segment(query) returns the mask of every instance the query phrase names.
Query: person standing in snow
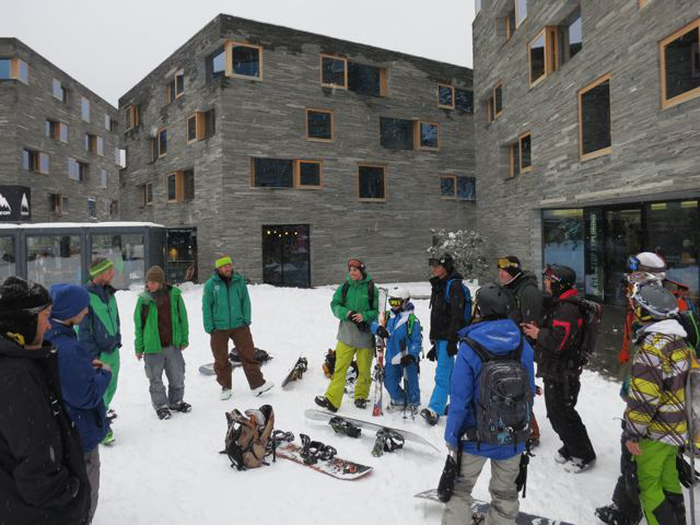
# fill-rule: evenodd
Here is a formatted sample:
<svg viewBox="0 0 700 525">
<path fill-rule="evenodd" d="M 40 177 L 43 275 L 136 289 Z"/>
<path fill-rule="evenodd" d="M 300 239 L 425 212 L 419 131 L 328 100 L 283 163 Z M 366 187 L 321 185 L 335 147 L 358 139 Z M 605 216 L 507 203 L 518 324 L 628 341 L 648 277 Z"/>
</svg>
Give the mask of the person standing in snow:
<svg viewBox="0 0 700 525">
<path fill-rule="evenodd" d="M 544 304 L 545 310 L 541 328 L 533 323 L 523 325 L 523 331 L 528 338 L 536 341 L 536 346 L 538 370 L 537 375 L 544 379 L 545 399 L 547 415 L 553 428 L 563 443 L 555 458 L 568 472 L 579 473 L 592 467 L 596 459 L 596 455 L 582 420 L 575 408 L 580 390 L 580 377 L 582 370 L 580 350 L 584 320 L 577 300 L 576 279 L 576 272 L 567 266 L 555 264 L 547 267 L 544 273 L 544 283 L 547 296 Z"/>
<path fill-rule="evenodd" d="M 390 310 L 385 313 L 385 322 L 383 327 L 376 321 L 371 323 L 371 332 L 387 340 L 386 344 L 384 385 L 391 398 L 388 410 L 393 411 L 408 409 L 412 414 L 416 413 L 420 403 L 420 393 L 418 373 L 418 365 L 422 344 L 422 328 L 414 313 L 414 307 L 410 300 L 410 292 L 404 288 L 394 288 L 390 293 L 388 299 Z M 400 387 L 402 379 L 405 379 L 404 388 Z"/>
<path fill-rule="evenodd" d="M 465 307 L 471 298 L 466 296 L 462 283 L 463 277 L 455 270 L 453 257 L 449 254 L 444 254 L 439 257 L 428 259 L 434 276 L 430 280 L 432 289 L 430 301 L 431 321 L 429 338 L 432 346 L 426 357 L 432 361 L 437 361 L 437 366 L 435 374 L 435 384 L 428 407 L 421 410 L 421 416 L 431 425 L 436 425 L 440 417 L 444 415 L 449 393 L 455 356 L 458 350 L 458 332 L 466 325 L 465 316 Z"/>
<path fill-rule="evenodd" d="M 85 525 L 89 513 L 91 492 L 78 433 L 64 409 L 59 376 L 57 351 L 43 338 L 50 326 L 51 298 L 47 290 L 39 285 L 13 276 L 6 279 L 0 286 L 0 523 L 11 525 L 34 525 L 38 524 Z"/>
<path fill-rule="evenodd" d="M 363 408 L 367 407 L 371 380 L 371 368 L 374 351 L 374 338 L 369 325 L 378 318 L 378 289 L 369 275 L 363 262 L 358 259 L 351 259 L 348 263 L 348 275 L 345 283 L 337 288 L 333 296 L 330 306 L 335 317 L 339 319 L 339 325 L 337 337 L 335 369 L 330 383 L 324 395 L 315 397 L 315 404 L 334 412 L 340 408 L 344 392 L 347 371 L 355 357 L 358 367 L 358 376 L 354 395 L 356 407 Z"/>
<path fill-rule="evenodd" d="M 449 498 L 445 506 L 442 525 L 461 525 L 469 522 L 472 515 L 472 491 L 487 460 L 491 460 L 491 479 L 488 487 L 492 498 L 486 524 L 514 525 L 519 509 L 517 478 L 520 472 L 521 455 L 524 451 L 528 434 L 529 406 L 535 393 L 534 372 L 534 351 L 516 323 L 510 318 L 513 305 L 511 294 L 495 283 L 488 283 L 476 292 L 474 318 L 471 324 L 459 332 L 461 341 L 453 373 L 450 394 L 451 401 L 445 432 L 445 441 L 452 454 L 448 459 L 438 491 Z M 505 418 L 506 424 L 516 426 L 514 416 L 525 434 L 520 442 L 515 434 L 504 440 L 500 433 L 497 440 L 486 442 L 490 431 L 480 427 L 475 406 L 487 407 L 493 400 L 480 400 L 480 391 L 492 376 L 486 367 L 495 364 L 502 367 L 504 363 L 510 363 L 508 373 L 503 367 L 496 374 L 507 379 L 506 388 L 516 388 L 518 394 L 523 400 L 519 410 L 504 413 L 499 405 L 493 405 L 488 411 L 484 409 L 485 418 L 492 414 L 499 421 Z M 492 357 L 486 365 L 485 359 L 490 353 Z M 487 373 L 485 384 L 481 377 Z"/>
<path fill-rule="evenodd" d="M 90 301 L 89 294 L 83 287 L 70 284 L 56 284 L 51 287 L 51 297 L 53 301 L 51 316 L 51 328 L 46 334 L 46 340 L 56 348 L 58 353 L 58 362 L 64 406 L 79 433 L 88 477 L 91 489 L 91 502 L 88 523 L 91 523 L 97 507 L 100 483 L 100 467 L 99 444 L 105 437 L 109 428 L 103 397 L 110 383 L 112 373 L 109 366 L 91 357 L 87 350 L 78 340 L 75 328 L 87 314 Z"/>
<path fill-rule="evenodd" d="M 121 338 L 119 313 L 115 296 L 116 290 L 111 284 L 115 271 L 112 261 L 106 258 L 98 257 L 93 260 L 89 270 L 91 280 L 86 286 L 90 299 L 88 314 L 79 325 L 79 340 L 93 358 L 108 365 L 112 372 L 110 383 L 104 397 L 104 401 L 107 412 L 107 418 L 113 420 L 117 414 L 109 408 L 116 391 L 120 366 L 120 355 L 119 350 L 122 345 Z M 102 443 L 110 446 L 115 440 L 111 427 Z"/>
<path fill-rule="evenodd" d="M 265 380 L 261 371 L 261 365 L 255 359 L 255 347 L 250 329 L 251 319 L 251 304 L 244 276 L 234 270 L 231 256 L 223 256 L 215 261 L 215 270 L 204 286 L 202 306 L 204 329 L 210 336 L 211 349 L 215 360 L 214 367 L 218 383 L 222 388 L 220 395 L 221 400 L 231 399 L 232 377 L 233 368 L 229 360 L 228 340 L 232 340 L 238 352 L 250 388 L 257 397 L 274 387 L 274 382 Z"/>
<path fill-rule="evenodd" d="M 185 384 L 185 363 L 183 352 L 189 345 L 189 331 L 187 313 L 180 290 L 166 283 L 163 269 L 156 265 L 150 268 L 146 275 L 146 291 L 139 296 L 134 313 L 135 339 L 135 349 L 137 360 L 144 360 L 146 376 L 149 380 L 152 405 L 161 420 L 170 418 L 172 411 L 186 413 L 191 410 L 191 405 L 183 400 Z M 163 382 L 162 377 L 164 370 L 168 380 L 168 395 Z"/>
</svg>

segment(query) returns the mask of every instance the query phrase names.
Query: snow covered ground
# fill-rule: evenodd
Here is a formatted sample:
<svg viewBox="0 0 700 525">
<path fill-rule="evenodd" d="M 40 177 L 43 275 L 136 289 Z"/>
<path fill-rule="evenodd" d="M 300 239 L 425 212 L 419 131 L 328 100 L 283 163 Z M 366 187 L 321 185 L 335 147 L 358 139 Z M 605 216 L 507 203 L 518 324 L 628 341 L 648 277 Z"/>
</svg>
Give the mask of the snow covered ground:
<svg viewBox="0 0 700 525">
<path fill-rule="evenodd" d="M 329 309 L 333 287 L 310 290 L 276 288 L 265 285 L 249 286 L 253 308 L 252 330 L 256 346 L 272 353 L 275 359 L 263 368 L 265 376 L 278 384 L 275 389 L 261 398 L 251 396 L 242 369 L 234 370 L 233 398 L 225 403 L 218 399 L 220 389 L 213 378 L 197 374 L 199 365 L 212 361 L 208 337 L 201 324 L 201 286 L 185 285 L 184 294 L 190 321 L 190 347 L 184 352 L 188 367 L 185 399 L 193 405 L 193 411 L 160 422 L 150 406 L 147 378 L 133 353 L 133 315 L 137 292 L 119 292 L 117 297 L 122 321 L 123 342 L 120 382 L 113 406 L 119 415 L 113 426 L 117 440 L 112 448 L 101 447 L 102 483 L 95 525 L 186 524 L 228 525 L 232 523 L 327 524 L 439 524 L 443 505 L 413 498 L 414 494 L 437 486 L 445 456 L 411 442 L 398 452 L 375 459 L 371 454 L 375 434 L 367 432 L 358 440 L 334 435 L 330 426 L 305 420 L 303 410 L 315 407 L 312 397 L 323 393 L 328 383 L 321 368 L 326 350 L 334 346 L 337 324 Z M 597 467 L 580 475 L 565 474 L 552 458 L 560 444 L 546 419 L 543 398 L 537 398 L 535 410 L 542 430 L 542 441 L 530 465 L 526 500 L 521 500 L 521 510 L 582 524 L 595 523 L 593 508 L 608 503 L 618 472 L 620 424 L 623 405 L 618 396 L 619 385 L 593 373 L 585 373 L 578 406 L 598 454 Z M 275 408 L 277 428 L 311 436 L 337 448 L 338 456 L 376 467 L 372 475 L 357 481 L 339 481 L 281 458 L 273 465 L 242 473 L 230 468 L 227 456 L 217 454 L 223 447 L 226 410 L 254 408 L 267 402 Z M 400 415 L 384 415 L 385 424 L 417 431 L 443 449 L 444 421 L 432 429 L 421 420 L 403 420 Z M 288 370 L 300 355 L 308 357 L 309 369 L 302 379 L 285 392 L 278 387 Z M 432 390 L 435 363 L 421 361 L 421 400 L 426 403 Z M 371 419 L 371 409 L 359 410 L 346 398 L 340 412 L 349 416 Z M 488 500 L 488 465 L 474 491 L 475 497 Z M 417 317 L 427 325 L 429 321 L 428 300 L 416 300 Z M 429 295 L 427 282 L 408 285 L 415 295 Z"/>
</svg>

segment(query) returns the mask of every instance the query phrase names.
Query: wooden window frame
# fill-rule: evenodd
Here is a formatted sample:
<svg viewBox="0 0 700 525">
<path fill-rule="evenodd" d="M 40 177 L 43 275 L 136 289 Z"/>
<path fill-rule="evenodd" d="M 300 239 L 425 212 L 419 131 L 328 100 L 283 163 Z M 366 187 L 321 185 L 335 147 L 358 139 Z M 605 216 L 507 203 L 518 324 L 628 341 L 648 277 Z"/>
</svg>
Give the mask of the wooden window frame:
<svg viewBox="0 0 700 525">
<path fill-rule="evenodd" d="M 388 169 L 386 164 L 358 163 L 356 173 L 356 194 L 358 202 L 379 203 L 386 203 L 388 199 Z M 360 167 L 378 168 L 382 168 L 383 170 L 384 198 L 380 199 L 374 198 L 364 198 L 360 197 Z"/>
<path fill-rule="evenodd" d="M 153 205 L 153 182 L 147 182 L 141 185 L 141 192 L 142 190 L 141 199 L 142 207 L 151 206 Z M 149 190 L 148 192 L 149 185 L 151 189 L 151 199 L 149 202 L 148 197 Z"/>
<path fill-rule="evenodd" d="M 511 28 L 510 15 L 511 11 L 508 11 L 505 18 L 504 17 L 505 24 L 506 38 L 506 42 L 510 40 L 514 34 L 516 28 Z M 514 18 L 515 20 L 515 16 L 514 14 Z"/>
<path fill-rule="evenodd" d="M 441 147 L 441 128 L 440 123 L 431 121 L 422 120 L 414 121 L 414 128 L 413 132 L 414 144 L 414 150 L 423 151 L 439 151 Z M 426 124 L 433 125 L 437 126 L 437 138 L 438 144 L 436 148 L 431 147 L 421 146 L 421 136 L 420 132 L 421 124 Z"/>
<path fill-rule="evenodd" d="M 455 110 L 455 86 L 452 84 L 437 83 L 437 107 L 443 109 L 448 109 Z M 440 102 L 440 88 L 444 88 L 442 87 L 450 88 L 452 92 L 452 105 L 442 105 Z"/>
<path fill-rule="evenodd" d="M 688 33 L 694 30 L 698 33 L 700 40 L 700 18 L 698 18 L 666 37 L 659 42 L 660 75 L 661 87 L 661 108 L 666 109 L 695 98 L 700 96 L 700 87 L 698 87 L 667 100 L 666 72 L 665 47 L 672 42 Z"/>
<path fill-rule="evenodd" d="M 612 78 L 612 73 L 607 73 L 589 84 L 578 90 L 577 96 L 578 100 L 578 117 L 579 161 L 582 162 L 604 156 L 612 153 L 612 95 L 610 98 L 610 113 L 609 115 L 610 123 L 611 146 L 586 154 L 583 154 L 582 112 L 582 95 L 601 84 L 607 81 L 610 82 Z"/>
<path fill-rule="evenodd" d="M 319 142 L 323 142 L 327 143 L 334 142 L 335 138 L 335 119 L 333 110 L 329 109 L 318 108 L 312 107 L 306 107 L 305 110 L 305 140 Z M 311 112 L 330 114 L 331 118 L 331 138 L 329 139 L 310 137 L 309 134 L 309 113 Z"/>
<path fill-rule="evenodd" d="M 293 187 L 297 189 L 306 190 L 318 190 L 323 189 L 324 184 L 323 169 L 323 161 L 318 159 L 294 159 L 293 174 Z M 301 164 L 315 164 L 319 166 L 319 185 L 301 185 Z"/>
<path fill-rule="evenodd" d="M 195 113 L 186 118 L 186 123 L 185 136 L 186 140 L 186 144 L 189 145 L 195 142 L 202 140 L 206 138 L 205 131 L 205 112 L 200 111 L 196 111 Z M 189 139 L 189 123 L 193 118 L 196 119 L 195 130 L 195 139 Z"/>
<path fill-rule="evenodd" d="M 157 146 L 158 159 L 165 157 L 167 154 L 167 127 L 163 126 L 165 127 L 160 127 L 157 132 L 156 138 Z M 166 150 L 165 152 L 161 152 L 161 142 L 160 138 L 161 134 L 164 130 L 166 133 Z"/>
<path fill-rule="evenodd" d="M 227 41 L 224 47 L 225 55 L 225 76 L 232 78 L 239 78 L 256 81 L 263 81 L 263 47 L 260 45 L 250 44 L 246 42 L 236 41 Z M 259 64 L 259 76 L 251 76 L 234 73 L 232 61 L 232 52 L 233 48 L 238 46 L 253 48 L 258 50 Z"/>
<path fill-rule="evenodd" d="M 185 91 L 184 81 L 185 81 L 184 69 L 182 68 L 177 71 L 176 72 L 174 76 L 174 99 L 180 98 L 184 93 Z M 177 84 L 177 80 L 179 76 L 183 77 L 182 87 L 182 91 L 178 93 Z"/>
<path fill-rule="evenodd" d="M 29 64 L 23 60 L 19 58 L 15 57 L 16 58 L 10 58 L 10 78 L 21 82 L 28 86 L 29 80 Z M 19 71 L 20 71 L 19 64 L 20 62 L 24 63 L 27 69 L 27 80 L 25 81 L 20 78 Z"/>
<path fill-rule="evenodd" d="M 522 24 L 527 18 L 528 14 L 526 13 L 525 17 L 523 17 L 518 23 L 519 15 L 519 11 L 518 0 L 514 0 L 515 18 L 516 29 L 520 27 Z M 527 10 L 529 13 L 529 6 L 530 8 L 529 4 Z M 528 4 L 528 0 L 524 0 L 527 2 Z"/>
<path fill-rule="evenodd" d="M 494 121 L 503 114 L 504 109 L 503 106 L 503 82 L 499 81 L 498 83 L 494 85 L 492 92 L 492 100 L 491 104 L 492 108 L 492 121 Z M 500 86 L 501 92 L 501 110 L 497 112 L 496 109 L 496 91 Z"/>
<path fill-rule="evenodd" d="M 520 155 L 520 140 L 509 144 L 509 178 L 512 179 L 521 174 L 521 162 L 519 157 L 517 165 L 518 169 L 518 173 L 515 172 L 516 165 L 514 155 L 516 147 L 518 151 L 518 155 Z"/>
<path fill-rule="evenodd" d="M 137 105 L 132 104 L 127 106 L 125 112 L 130 118 L 131 126 L 126 125 L 127 119 L 125 119 L 125 131 L 129 131 L 136 128 L 140 125 L 140 113 Z"/>
<path fill-rule="evenodd" d="M 46 120 L 49 125 L 49 138 L 60 142 L 66 144 L 68 143 L 68 131 L 69 127 L 68 124 L 62 121 L 56 121 L 49 119 Z M 66 139 L 65 141 L 61 139 L 61 130 L 64 126 L 66 129 Z"/>
<path fill-rule="evenodd" d="M 40 174 L 49 175 L 50 173 L 50 159 L 49 154 L 41 151 L 35 151 L 36 159 L 36 167 L 35 172 Z M 47 162 L 47 170 L 43 172 L 42 165 L 42 158 L 45 158 Z"/>
<path fill-rule="evenodd" d="M 441 184 L 441 180 L 449 178 L 453 180 L 454 184 L 454 194 L 451 196 L 445 196 L 440 193 L 440 199 L 442 200 L 457 201 L 457 175 L 438 175 L 438 179 Z M 441 191 L 441 186 L 440 189 Z"/>
<path fill-rule="evenodd" d="M 52 193 L 52 213 L 59 215 L 65 215 L 66 213 L 63 206 L 63 199 L 69 199 L 60 193 Z"/>
<path fill-rule="evenodd" d="M 558 70 L 558 60 L 560 55 L 559 44 L 559 35 L 560 31 L 559 27 L 553 26 L 546 26 L 527 44 L 529 84 L 530 88 L 534 87 Z M 532 72 L 532 65 L 531 46 L 541 35 L 544 35 L 544 74 L 533 81 Z"/>
<path fill-rule="evenodd" d="M 184 202 L 184 170 L 179 170 L 177 171 L 168 173 L 166 177 L 166 188 L 167 204 L 175 203 Z M 169 179 L 174 176 L 175 178 L 175 198 L 171 199 L 168 194 L 169 194 Z"/>
<path fill-rule="evenodd" d="M 321 53 L 319 56 L 319 72 L 320 76 L 319 79 L 321 87 L 325 87 L 330 88 L 348 90 L 348 58 L 335 55 Z M 327 84 L 323 82 L 323 58 L 328 58 L 334 60 L 339 60 L 344 62 L 344 85 L 331 84 Z"/>
<path fill-rule="evenodd" d="M 533 170 L 532 163 L 532 136 L 530 131 L 524 133 L 520 136 L 518 140 L 519 156 L 519 162 L 520 174 L 527 173 Z M 526 167 L 523 166 L 523 147 L 522 149 L 523 139 L 530 136 L 530 166 Z"/>
</svg>

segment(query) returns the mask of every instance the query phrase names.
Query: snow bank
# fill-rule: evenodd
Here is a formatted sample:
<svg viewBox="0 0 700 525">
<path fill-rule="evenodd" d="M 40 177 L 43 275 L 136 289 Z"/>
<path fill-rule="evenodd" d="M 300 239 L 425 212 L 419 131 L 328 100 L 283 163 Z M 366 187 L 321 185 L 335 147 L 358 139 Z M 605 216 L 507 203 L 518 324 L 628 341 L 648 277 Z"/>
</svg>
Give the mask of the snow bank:
<svg viewBox="0 0 700 525">
<path fill-rule="evenodd" d="M 151 407 L 143 366 L 133 355 L 133 313 L 138 293 L 127 291 L 117 293 L 124 343 L 119 387 L 113 405 L 119 415 L 113 426 L 117 440 L 113 448 L 102 447 L 102 485 L 95 525 L 186 524 L 228 525 L 232 523 L 347 524 L 439 524 L 443 505 L 412 498 L 415 493 L 437 486 L 445 456 L 420 445 L 408 444 L 403 450 L 377 458 L 370 456 L 375 434 L 368 432 L 358 440 L 335 436 L 329 426 L 304 420 L 303 410 L 314 406 L 313 397 L 324 392 L 327 382 L 320 367 L 327 349 L 334 346 L 337 323 L 328 309 L 333 287 L 310 290 L 276 288 L 265 285 L 250 286 L 253 309 L 252 331 L 256 345 L 274 354 L 274 360 L 263 368 L 264 374 L 279 385 L 271 392 L 258 400 L 250 394 L 242 369 L 234 370 L 233 398 L 225 403 L 218 399 L 219 388 L 214 379 L 197 374 L 199 365 L 212 361 L 208 337 L 202 326 L 200 285 L 183 289 L 190 320 L 190 347 L 184 352 L 188 368 L 185 399 L 193 405 L 193 411 L 160 422 Z M 542 442 L 530 464 L 527 498 L 521 501 L 522 510 L 583 524 L 594 523 L 593 508 L 608 502 L 617 476 L 619 457 L 620 416 L 624 407 L 617 394 L 619 386 L 593 373 L 584 373 L 579 407 L 599 457 L 595 469 L 579 475 L 565 474 L 552 458 L 560 444 L 547 421 L 542 397 L 537 399 L 535 412 L 542 428 Z M 357 481 L 339 481 L 282 459 L 268 467 L 246 472 L 234 471 L 221 451 L 226 427 L 224 412 L 234 408 L 245 409 L 270 402 L 276 411 L 277 428 L 307 435 L 337 447 L 339 456 L 376 467 L 372 475 Z M 386 415 L 383 419 L 388 425 L 416 430 L 442 449 L 444 423 L 431 429 L 420 420 L 403 420 L 401 415 Z M 278 388 L 287 371 L 301 354 L 309 359 L 309 372 L 287 392 Z M 421 361 L 421 393 L 423 404 L 430 398 L 435 363 Z M 355 417 L 371 419 L 371 409 L 359 410 L 346 399 L 340 412 Z M 488 465 L 474 490 L 475 497 L 488 500 Z M 428 325 L 428 300 L 417 300 L 417 316 Z M 430 292 L 422 282 L 407 285 L 417 296 Z"/>
</svg>

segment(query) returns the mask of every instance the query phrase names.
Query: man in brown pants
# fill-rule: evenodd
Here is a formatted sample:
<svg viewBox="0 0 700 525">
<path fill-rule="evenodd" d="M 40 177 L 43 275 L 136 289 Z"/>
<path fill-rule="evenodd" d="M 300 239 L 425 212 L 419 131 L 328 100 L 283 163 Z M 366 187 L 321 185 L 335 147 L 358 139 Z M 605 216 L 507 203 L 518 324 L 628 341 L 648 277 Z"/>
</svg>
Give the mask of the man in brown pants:
<svg viewBox="0 0 700 525">
<path fill-rule="evenodd" d="M 261 372 L 260 365 L 254 358 L 255 350 L 249 326 L 251 322 L 251 303 L 244 277 L 239 273 L 233 271 L 232 259 L 227 255 L 216 260 L 214 273 L 206 283 L 204 288 L 202 304 L 204 328 L 210 335 L 210 344 L 215 361 L 214 368 L 218 382 L 222 388 L 220 399 L 227 400 L 231 397 L 232 379 L 232 366 L 228 358 L 228 340 L 232 339 L 240 357 L 243 369 L 251 389 L 257 397 L 274 387 L 274 383 L 265 380 Z"/>
</svg>

